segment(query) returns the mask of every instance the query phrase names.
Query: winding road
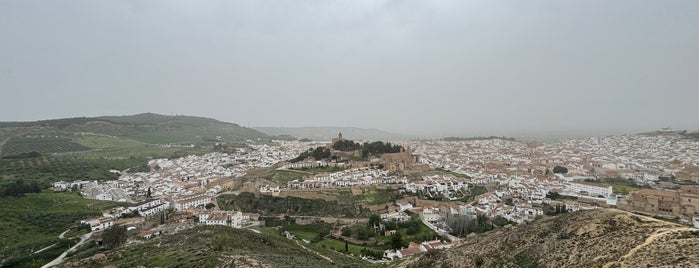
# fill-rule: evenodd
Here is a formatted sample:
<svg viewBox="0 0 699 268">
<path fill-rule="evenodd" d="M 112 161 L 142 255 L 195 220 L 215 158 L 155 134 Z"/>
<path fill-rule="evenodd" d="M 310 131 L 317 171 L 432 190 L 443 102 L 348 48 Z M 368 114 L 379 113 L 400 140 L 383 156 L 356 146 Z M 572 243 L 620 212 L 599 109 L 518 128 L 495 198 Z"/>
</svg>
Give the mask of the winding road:
<svg viewBox="0 0 699 268">
<path fill-rule="evenodd" d="M 62 263 L 69 252 L 84 244 L 84 243 L 88 241 L 92 234 L 92 232 L 90 232 L 80 236 L 80 242 L 79 242 L 75 245 L 64 252 L 58 257 L 52 261 L 42 266 L 42 268 L 46 268 L 61 264 Z M 63 239 L 65 234 L 69 231 L 66 231 L 59 235 L 59 238 Z"/>
</svg>

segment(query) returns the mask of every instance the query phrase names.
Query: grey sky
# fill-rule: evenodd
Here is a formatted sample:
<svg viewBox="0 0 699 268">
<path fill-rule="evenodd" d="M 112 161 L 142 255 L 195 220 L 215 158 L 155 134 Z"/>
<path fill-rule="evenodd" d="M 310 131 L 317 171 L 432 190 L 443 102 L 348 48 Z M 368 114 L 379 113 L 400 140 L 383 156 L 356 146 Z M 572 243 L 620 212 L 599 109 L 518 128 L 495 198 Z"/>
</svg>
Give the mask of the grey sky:
<svg viewBox="0 0 699 268">
<path fill-rule="evenodd" d="M 197 115 L 253 126 L 311 126 L 332 125 L 370 127 L 416 135 L 506 135 L 522 133 L 559 133 L 580 131 L 604 133 L 632 132 L 669 126 L 680 129 L 699 129 L 699 1 L 586 0 L 514 1 L 355 1 L 52 1 L 0 0 L 0 121 L 129 114 L 145 112 Z"/>
</svg>

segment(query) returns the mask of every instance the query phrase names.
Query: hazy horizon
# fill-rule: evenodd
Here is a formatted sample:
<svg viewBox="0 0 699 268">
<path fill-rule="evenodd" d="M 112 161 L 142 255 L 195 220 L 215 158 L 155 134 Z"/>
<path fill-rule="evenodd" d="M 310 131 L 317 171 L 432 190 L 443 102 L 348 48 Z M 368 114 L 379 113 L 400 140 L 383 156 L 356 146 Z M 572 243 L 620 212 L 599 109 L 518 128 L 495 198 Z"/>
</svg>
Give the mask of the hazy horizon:
<svg viewBox="0 0 699 268">
<path fill-rule="evenodd" d="M 295 127 L 336 126 L 371 128 L 414 136 L 526 136 L 547 135 L 576 136 L 630 134 L 664 128 L 698 130 L 699 98 L 699 1 L 296 1 L 292 2 L 224 1 L 191 2 L 171 1 L 7 1 L 0 1 L 0 79 L 0 121 L 30 121 L 70 117 L 137 114 L 146 112 L 202 116 L 247 126 Z"/>
</svg>

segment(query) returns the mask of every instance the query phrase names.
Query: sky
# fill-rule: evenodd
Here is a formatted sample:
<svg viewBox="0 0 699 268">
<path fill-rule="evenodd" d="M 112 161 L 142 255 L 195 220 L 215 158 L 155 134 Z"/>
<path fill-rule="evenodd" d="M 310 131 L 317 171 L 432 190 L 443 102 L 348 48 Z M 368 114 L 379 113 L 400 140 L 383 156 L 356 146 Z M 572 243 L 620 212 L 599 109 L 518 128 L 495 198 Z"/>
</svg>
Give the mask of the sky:
<svg viewBox="0 0 699 268">
<path fill-rule="evenodd" d="M 62 1 L 0 0 L 0 121 L 21 121 L 68 117 L 135 114 L 149 112 L 210 117 L 247 126 L 356 126 L 424 136 L 483 135 L 619 134 L 653 130 L 666 127 L 699 131 L 699 1 L 616 0 L 406 1 L 375 0 L 321 1 Z"/>
</svg>

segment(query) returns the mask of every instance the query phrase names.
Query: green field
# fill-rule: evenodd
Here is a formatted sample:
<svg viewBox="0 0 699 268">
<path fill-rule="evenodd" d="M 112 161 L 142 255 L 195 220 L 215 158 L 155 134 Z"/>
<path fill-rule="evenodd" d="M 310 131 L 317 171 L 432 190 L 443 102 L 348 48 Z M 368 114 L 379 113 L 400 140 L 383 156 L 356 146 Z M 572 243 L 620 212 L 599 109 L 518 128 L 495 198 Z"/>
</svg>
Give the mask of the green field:
<svg viewBox="0 0 699 268">
<path fill-rule="evenodd" d="M 59 242 L 58 235 L 69 228 L 78 224 L 84 217 L 101 215 L 101 211 L 121 204 L 118 203 L 85 199 L 74 193 L 61 193 L 43 192 L 35 194 L 28 194 L 22 198 L 8 197 L 0 198 L 0 238 L 0 260 L 7 260 L 13 258 L 20 258 L 25 261 L 41 258 L 36 256 L 29 259 L 25 259 L 32 252 Z M 52 258 L 43 255 L 47 263 Z"/>
<path fill-rule="evenodd" d="M 45 136 L 30 137 L 24 137 L 20 136 L 11 138 L 6 141 L 2 148 L 1 156 L 16 155 L 24 153 L 28 153 L 34 151 L 42 153 L 59 153 L 66 152 L 85 151 L 91 148 L 74 142 L 68 138 L 57 136 Z"/>
</svg>

